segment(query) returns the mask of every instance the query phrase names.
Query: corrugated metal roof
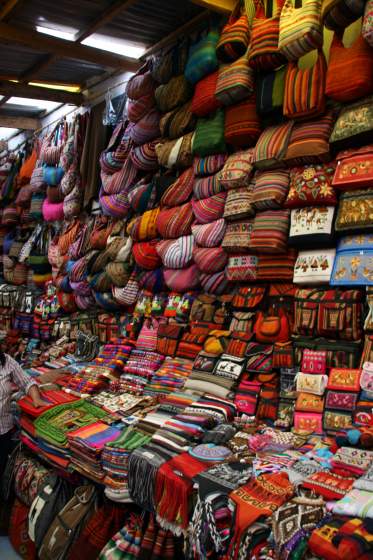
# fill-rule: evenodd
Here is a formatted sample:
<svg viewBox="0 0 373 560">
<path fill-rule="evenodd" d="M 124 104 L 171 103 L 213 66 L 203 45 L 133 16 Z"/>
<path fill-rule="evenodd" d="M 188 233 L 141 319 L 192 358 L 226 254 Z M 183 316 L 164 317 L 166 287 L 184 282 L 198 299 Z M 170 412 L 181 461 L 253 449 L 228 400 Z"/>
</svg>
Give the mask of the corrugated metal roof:
<svg viewBox="0 0 373 560">
<path fill-rule="evenodd" d="M 18 76 L 35 64 L 43 54 L 42 52 L 24 48 L 17 45 L 4 44 L 0 44 L 1 55 L 0 58 L 0 74 L 9 74 Z"/>
<path fill-rule="evenodd" d="M 103 73 L 104 69 L 100 66 L 72 59 L 62 59 L 56 61 L 38 74 L 38 80 L 54 81 L 53 80 L 65 81 L 72 83 L 83 83 L 88 80 L 88 79 Z"/>
</svg>

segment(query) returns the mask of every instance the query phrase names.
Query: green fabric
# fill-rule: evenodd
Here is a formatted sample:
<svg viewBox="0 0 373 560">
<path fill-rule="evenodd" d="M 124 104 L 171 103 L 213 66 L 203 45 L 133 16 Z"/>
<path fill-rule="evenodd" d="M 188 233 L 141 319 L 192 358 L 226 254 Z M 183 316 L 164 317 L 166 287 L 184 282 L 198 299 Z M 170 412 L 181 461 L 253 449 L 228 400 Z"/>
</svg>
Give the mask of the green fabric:
<svg viewBox="0 0 373 560">
<path fill-rule="evenodd" d="M 192 147 L 192 153 L 201 157 L 204 157 L 210 155 L 222 153 L 226 151 L 226 146 L 224 138 L 224 128 L 225 118 L 223 109 L 218 109 L 213 116 L 198 119 Z"/>
<path fill-rule="evenodd" d="M 43 413 L 34 423 L 37 436 L 55 445 L 66 447 L 68 442 L 66 434 L 81 427 L 91 424 L 109 415 L 98 407 L 83 400 L 74 402 L 57 406 Z"/>
</svg>

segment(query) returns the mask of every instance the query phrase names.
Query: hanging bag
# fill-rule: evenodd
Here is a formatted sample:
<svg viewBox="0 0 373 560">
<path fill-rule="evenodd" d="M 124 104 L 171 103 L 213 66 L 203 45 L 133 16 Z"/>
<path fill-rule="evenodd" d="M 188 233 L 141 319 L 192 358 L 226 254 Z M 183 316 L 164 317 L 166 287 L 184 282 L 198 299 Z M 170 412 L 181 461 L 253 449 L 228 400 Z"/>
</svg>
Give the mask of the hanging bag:
<svg viewBox="0 0 373 560">
<path fill-rule="evenodd" d="M 323 0 L 321 13 L 323 24 L 326 28 L 335 31 L 340 31 L 344 29 L 363 15 L 364 11 L 365 0 Z"/>
<path fill-rule="evenodd" d="M 216 47 L 216 51 L 218 59 L 223 62 L 229 62 L 235 60 L 244 54 L 248 46 L 250 38 L 249 22 L 246 15 L 245 10 L 241 11 L 241 1 L 238 0 L 231 14 L 228 22 L 223 29 Z"/>
<path fill-rule="evenodd" d="M 321 19 L 321 0 L 305 0 L 304 5 L 300 0 L 295 0 L 293 5 L 293 0 L 286 0 L 281 12 L 280 22 L 279 41 L 278 47 L 281 53 L 290 61 L 296 61 L 302 56 L 314 49 L 321 49 L 323 42 L 323 31 Z"/>
<path fill-rule="evenodd" d="M 338 36 L 335 32 L 330 50 L 329 62 L 326 79 L 326 95 L 336 101 L 344 103 L 354 101 L 373 93 L 373 48 L 368 44 L 364 38 L 360 35 L 348 49 L 343 45 L 343 36 Z"/>
<path fill-rule="evenodd" d="M 253 69 L 249 67 L 248 58 L 248 50 L 245 54 L 235 61 L 230 64 L 221 66 L 218 73 L 215 95 L 216 99 L 219 100 L 222 105 L 227 106 L 237 103 L 251 96 L 255 88 L 255 78 Z"/>
<path fill-rule="evenodd" d="M 216 70 L 218 66 L 218 62 L 216 54 L 216 48 L 219 38 L 219 32 L 215 29 L 211 29 L 208 33 L 199 40 L 196 44 L 191 46 L 185 70 L 185 76 L 189 83 L 195 84 L 205 76 Z"/>
<path fill-rule="evenodd" d="M 362 29 L 362 36 L 371 47 L 373 47 L 373 0 L 368 0 L 365 6 L 363 22 Z"/>
<path fill-rule="evenodd" d="M 293 62 L 289 63 L 286 74 L 283 113 L 290 119 L 315 117 L 323 113 L 325 109 L 325 84 L 327 68 L 326 60 L 322 51 L 320 49 L 316 63 L 310 68 L 300 69 L 297 62 Z"/>
<path fill-rule="evenodd" d="M 284 55 L 280 52 L 278 47 L 279 33 L 279 23 L 281 11 L 283 4 L 283 0 L 278 0 L 277 9 L 272 16 L 273 4 L 273 0 L 269 0 L 268 7 L 269 17 L 266 17 L 263 3 L 259 2 L 257 7 L 256 16 L 253 21 L 251 36 L 251 42 L 249 54 L 249 64 L 254 70 L 261 71 L 268 71 L 276 69 L 286 62 Z"/>
</svg>

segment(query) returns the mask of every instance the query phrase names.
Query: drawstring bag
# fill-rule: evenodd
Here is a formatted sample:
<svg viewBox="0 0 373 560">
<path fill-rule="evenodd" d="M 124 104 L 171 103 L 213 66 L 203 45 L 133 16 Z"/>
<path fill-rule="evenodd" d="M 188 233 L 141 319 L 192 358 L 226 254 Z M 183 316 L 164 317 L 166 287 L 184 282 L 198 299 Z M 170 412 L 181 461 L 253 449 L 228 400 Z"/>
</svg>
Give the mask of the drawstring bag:
<svg viewBox="0 0 373 560">
<path fill-rule="evenodd" d="M 228 22 L 223 29 L 216 47 L 216 52 L 220 61 L 225 62 L 230 62 L 235 60 L 244 54 L 249 44 L 250 36 L 249 23 L 245 11 L 241 12 L 241 1 L 239 0 L 231 14 Z"/>
</svg>

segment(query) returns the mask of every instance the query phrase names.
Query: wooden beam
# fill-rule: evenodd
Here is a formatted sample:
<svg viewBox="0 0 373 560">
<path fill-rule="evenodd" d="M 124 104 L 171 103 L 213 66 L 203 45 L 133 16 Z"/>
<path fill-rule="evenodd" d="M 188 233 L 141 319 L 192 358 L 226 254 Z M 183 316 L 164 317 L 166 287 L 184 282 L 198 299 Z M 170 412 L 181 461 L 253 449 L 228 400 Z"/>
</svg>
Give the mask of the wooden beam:
<svg viewBox="0 0 373 560">
<path fill-rule="evenodd" d="M 142 55 L 141 59 L 145 59 L 149 56 L 159 51 L 163 48 L 177 41 L 181 36 L 186 34 L 199 25 L 203 21 L 208 18 L 210 14 L 209 10 L 205 10 L 186 23 L 181 26 L 151 47 Z"/>
<path fill-rule="evenodd" d="M 192 0 L 192 4 L 193 3 L 216 12 L 223 13 L 227 14 L 232 12 L 236 4 L 236 0 Z"/>
<path fill-rule="evenodd" d="M 35 79 L 35 81 L 46 86 L 67 87 L 81 88 L 83 84 L 75 82 L 71 82 L 63 80 L 64 81 L 54 80 L 45 80 Z M 0 81 L 7 81 L 20 82 L 22 81 L 21 76 L 10 74 L 0 74 Z"/>
<path fill-rule="evenodd" d="M 137 0 L 116 0 L 103 12 L 84 30 L 77 37 L 75 42 L 80 43 L 95 32 L 113 19 L 118 15 L 129 9 L 131 6 L 137 2 Z"/>
<path fill-rule="evenodd" d="M 84 99 L 83 95 L 80 93 L 73 93 L 60 90 L 54 90 L 37 86 L 26 85 L 18 83 L 8 82 L 2 81 L 4 82 L 0 82 L 0 95 L 23 97 L 57 102 L 58 103 L 66 104 L 81 105 Z"/>
<path fill-rule="evenodd" d="M 0 107 L 7 103 L 7 102 L 10 98 L 11 96 L 9 95 L 7 96 L 3 96 L 1 100 L 0 98 Z"/>
<path fill-rule="evenodd" d="M 18 2 L 18 0 L 9 0 L 1 7 L 0 8 L 0 21 L 2 21 L 13 9 Z"/>
<path fill-rule="evenodd" d="M 25 130 L 37 130 L 40 126 L 40 120 L 36 118 L 24 117 L 12 117 L 8 115 L 3 115 L 0 111 L 0 127 L 7 127 L 20 129 Z"/>
<path fill-rule="evenodd" d="M 139 63 L 135 60 L 127 57 L 115 55 L 102 50 L 79 44 L 66 40 L 45 35 L 27 28 L 10 25 L 0 22 L 0 42 L 19 45 L 46 53 L 50 53 L 62 58 L 72 58 L 100 65 L 106 67 L 119 68 L 129 71 L 136 71 L 139 67 Z"/>
<path fill-rule="evenodd" d="M 58 58 L 54 55 L 47 55 L 42 57 L 30 68 L 21 74 L 20 80 L 23 84 L 33 80 L 40 72 L 48 67 L 52 63 Z"/>
</svg>

